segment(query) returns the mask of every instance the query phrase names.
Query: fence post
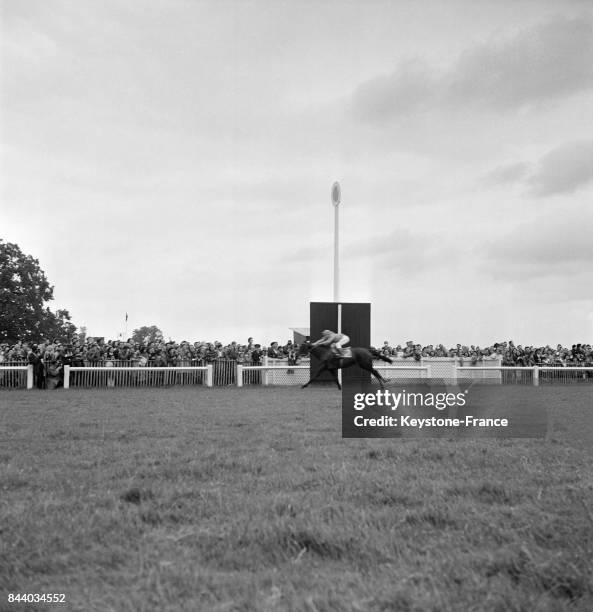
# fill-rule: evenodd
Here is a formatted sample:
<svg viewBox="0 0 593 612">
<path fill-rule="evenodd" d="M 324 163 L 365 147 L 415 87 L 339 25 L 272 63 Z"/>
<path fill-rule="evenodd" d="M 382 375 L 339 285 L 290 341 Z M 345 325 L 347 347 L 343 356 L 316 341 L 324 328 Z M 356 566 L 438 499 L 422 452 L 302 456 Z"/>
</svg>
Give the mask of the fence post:
<svg viewBox="0 0 593 612">
<path fill-rule="evenodd" d="M 269 382 L 269 370 L 265 369 L 264 370 L 262 380 L 262 385 L 264 386 L 268 386 Z M 269 360 L 267 354 L 264 354 L 263 359 L 263 364 L 264 368 L 269 365 Z"/>
<path fill-rule="evenodd" d="M 242 387 L 243 385 L 243 367 L 241 364 L 237 363 L 236 370 L 236 379 L 237 387 Z"/>
<path fill-rule="evenodd" d="M 457 358 L 454 358 L 452 370 L 452 378 L 453 380 L 457 380 L 458 376 L 458 362 Z"/>
<path fill-rule="evenodd" d="M 539 367 L 537 366 L 533 366 L 533 382 L 534 386 L 538 386 L 539 384 Z"/>
<path fill-rule="evenodd" d="M 33 387 L 33 366 L 34 365 L 30 364 L 27 367 L 27 389 L 32 389 Z"/>
<path fill-rule="evenodd" d="M 64 381 L 63 385 L 64 389 L 69 389 L 70 375 L 70 366 L 65 364 L 64 369 Z"/>
<path fill-rule="evenodd" d="M 213 365 L 209 363 L 206 367 L 206 386 L 211 387 L 213 386 Z"/>
<path fill-rule="evenodd" d="M 430 364 L 426 364 L 426 378 L 430 379 L 431 377 L 431 366 Z"/>
</svg>

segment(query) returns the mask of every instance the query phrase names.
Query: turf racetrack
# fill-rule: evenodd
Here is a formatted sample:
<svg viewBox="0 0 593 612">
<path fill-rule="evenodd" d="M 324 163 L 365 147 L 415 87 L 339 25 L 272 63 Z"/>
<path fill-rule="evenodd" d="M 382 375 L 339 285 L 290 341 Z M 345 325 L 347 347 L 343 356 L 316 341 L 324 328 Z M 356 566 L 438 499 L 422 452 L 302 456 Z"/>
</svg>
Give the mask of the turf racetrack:
<svg viewBox="0 0 593 612">
<path fill-rule="evenodd" d="M 0 610 L 91 610 L 326 611 L 449 610 L 552 611 L 593 609 L 593 398 L 590 385 L 550 387 L 551 431 L 546 440 L 459 440 L 433 439 L 341 440 L 340 394 L 334 389 L 269 388 L 18 391 L 0 393 Z M 7 593 L 65 593 L 66 604 L 7 604 Z"/>
</svg>

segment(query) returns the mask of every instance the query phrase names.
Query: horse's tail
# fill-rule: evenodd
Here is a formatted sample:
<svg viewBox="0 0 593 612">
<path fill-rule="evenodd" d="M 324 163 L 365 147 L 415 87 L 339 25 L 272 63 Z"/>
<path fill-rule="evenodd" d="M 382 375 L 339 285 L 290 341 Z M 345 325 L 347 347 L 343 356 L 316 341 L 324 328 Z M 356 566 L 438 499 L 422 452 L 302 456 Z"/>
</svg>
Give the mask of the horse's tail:
<svg viewBox="0 0 593 612">
<path fill-rule="evenodd" d="M 372 348 L 367 350 L 368 351 L 374 359 L 379 359 L 388 363 L 393 363 L 393 360 L 388 357 L 385 356 L 376 349 Z"/>
</svg>

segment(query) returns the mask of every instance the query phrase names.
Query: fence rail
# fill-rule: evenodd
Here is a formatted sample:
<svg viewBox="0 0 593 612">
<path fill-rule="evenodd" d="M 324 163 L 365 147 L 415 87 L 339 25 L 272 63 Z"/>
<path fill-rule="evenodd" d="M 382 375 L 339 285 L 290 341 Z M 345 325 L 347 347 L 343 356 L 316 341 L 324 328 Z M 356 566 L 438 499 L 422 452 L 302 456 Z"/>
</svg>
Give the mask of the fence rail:
<svg viewBox="0 0 593 612">
<path fill-rule="evenodd" d="M 309 381 L 309 363 L 304 361 L 302 365 L 293 365 L 286 360 L 264 359 L 263 364 L 245 363 L 222 359 L 207 363 L 203 361 L 186 361 L 180 365 L 167 367 L 146 365 L 105 362 L 82 366 L 63 366 L 63 388 L 124 387 L 152 387 L 178 385 L 233 386 L 250 386 L 301 385 Z M 374 363 L 374 368 L 391 381 L 427 379 L 432 377 L 447 379 L 467 379 L 495 384 L 514 385 L 566 384 L 593 384 L 593 367 L 570 366 L 566 367 L 544 366 L 460 365 L 454 361 L 449 363 L 418 362 L 414 365 L 400 363 L 390 364 L 381 361 Z M 4 362 L 0 367 L 0 389 L 31 389 L 34 385 L 34 366 L 21 362 Z"/>
<path fill-rule="evenodd" d="M 0 388 L 18 389 L 20 388 L 33 389 L 33 365 L 2 365 L 0 368 Z"/>
<path fill-rule="evenodd" d="M 593 383 L 593 367 L 565 367 L 543 366 L 456 366 L 457 378 L 468 378 L 472 380 L 487 380 L 501 384 L 520 384 L 537 386 L 546 383 L 550 384 Z"/>
<path fill-rule="evenodd" d="M 386 365 L 374 363 L 373 366 L 382 375 L 387 374 L 387 378 L 391 381 L 396 380 L 425 379 L 431 377 L 431 366 L 429 365 L 409 366 L 405 365 Z"/>
<path fill-rule="evenodd" d="M 539 379 L 540 383 L 574 383 L 585 382 L 593 383 L 593 367 L 567 367 L 565 368 L 539 367 Z"/>
<path fill-rule="evenodd" d="M 211 387 L 213 383 L 213 365 L 197 367 L 188 366 L 184 367 L 105 367 L 101 368 L 91 367 L 82 367 L 64 366 L 64 390 L 73 387 L 83 388 L 104 387 L 152 387 L 182 385 L 205 385 Z"/>
<path fill-rule="evenodd" d="M 262 365 L 248 366 L 237 364 L 237 386 L 241 387 L 245 385 L 261 385 L 265 386 L 274 385 L 302 385 L 309 381 L 309 377 L 310 369 L 309 365 Z"/>
</svg>

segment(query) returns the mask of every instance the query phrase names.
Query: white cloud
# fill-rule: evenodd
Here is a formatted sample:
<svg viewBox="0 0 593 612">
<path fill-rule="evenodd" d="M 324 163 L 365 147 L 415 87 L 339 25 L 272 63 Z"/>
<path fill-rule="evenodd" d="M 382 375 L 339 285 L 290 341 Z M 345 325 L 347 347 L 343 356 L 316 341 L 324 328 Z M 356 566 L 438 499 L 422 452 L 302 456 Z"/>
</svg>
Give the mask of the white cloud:
<svg viewBox="0 0 593 612">
<path fill-rule="evenodd" d="M 511 162 L 505 164 L 499 165 L 482 177 L 481 183 L 487 186 L 496 186 L 513 184 L 519 182 L 528 175 L 530 166 L 527 162 Z"/>
<path fill-rule="evenodd" d="M 583 274 L 590 277 L 590 272 L 593 268 L 593 241 L 590 236 L 593 225 L 593 212 L 581 206 L 572 210 L 565 209 L 534 218 L 528 223 L 523 223 L 495 240 L 490 240 L 481 251 L 484 263 L 482 268 L 494 278 L 530 281 L 537 278 L 546 283 L 554 283 L 552 279 L 560 277 L 567 283 L 572 278 L 578 278 L 580 285 Z M 593 298 L 593 285 L 587 281 L 586 289 Z"/>
<path fill-rule="evenodd" d="M 447 68 L 439 70 L 419 60 L 402 62 L 389 75 L 376 77 L 360 85 L 353 94 L 353 112 L 359 119 L 373 123 L 381 123 L 392 118 L 438 109 L 453 111 L 479 110 L 506 111 L 562 98 L 578 92 L 590 89 L 593 85 L 593 23 L 589 17 L 575 18 L 557 17 L 536 27 L 528 28 L 506 38 L 489 40 L 469 47 Z"/>
<path fill-rule="evenodd" d="M 529 179 L 530 193 L 536 197 L 544 197 L 561 194 L 571 194 L 593 182 L 593 140 L 583 140 L 574 142 L 569 142 L 555 148 L 540 158 L 534 173 Z"/>
<path fill-rule="evenodd" d="M 527 188 L 527 195 L 538 198 L 542 198 L 556 195 L 570 195 L 586 187 L 593 182 L 593 140 L 579 140 L 567 142 L 552 149 L 545 153 L 534 163 L 525 161 L 508 163 L 500 165 L 485 174 L 480 180 L 480 184 L 491 187 L 519 184 Z"/>
<path fill-rule="evenodd" d="M 524 30 L 512 37 L 480 44 L 465 51 L 442 81 L 445 99 L 452 105 L 475 106 L 497 110 L 515 109 L 527 104 L 538 104 L 545 101 L 561 98 L 583 90 L 590 89 L 593 84 L 593 23 L 590 17 L 576 18 L 557 17 L 536 27 Z"/>
</svg>

